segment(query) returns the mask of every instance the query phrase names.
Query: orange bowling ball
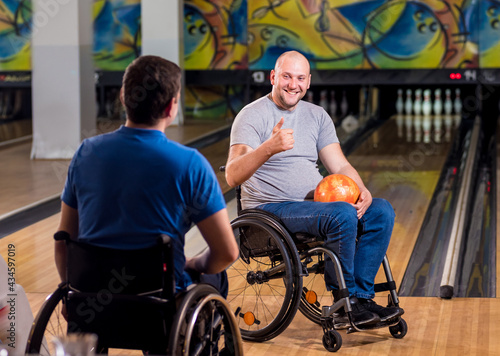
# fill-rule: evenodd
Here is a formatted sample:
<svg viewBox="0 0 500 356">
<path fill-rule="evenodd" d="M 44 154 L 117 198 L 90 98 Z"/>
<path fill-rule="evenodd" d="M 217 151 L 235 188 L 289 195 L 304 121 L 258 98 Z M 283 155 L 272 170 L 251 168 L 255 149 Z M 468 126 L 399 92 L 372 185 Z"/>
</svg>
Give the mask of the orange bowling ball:
<svg viewBox="0 0 500 356">
<path fill-rule="evenodd" d="M 328 202 L 343 201 L 354 204 L 358 200 L 360 193 L 359 187 L 357 185 L 351 178 L 342 174 L 331 174 L 322 179 L 315 189 L 314 198 L 314 202 Z"/>
</svg>

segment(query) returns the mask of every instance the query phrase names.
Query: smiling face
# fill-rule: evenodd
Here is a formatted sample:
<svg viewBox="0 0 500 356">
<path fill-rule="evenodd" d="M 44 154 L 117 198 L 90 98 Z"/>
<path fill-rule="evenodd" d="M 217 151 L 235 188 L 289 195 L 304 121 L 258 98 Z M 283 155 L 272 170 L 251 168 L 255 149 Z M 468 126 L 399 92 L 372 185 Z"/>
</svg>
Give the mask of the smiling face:
<svg viewBox="0 0 500 356">
<path fill-rule="evenodd" d="M 304 97 L 310 85 L 310 68 L 309 63 L 305 57 L 298 52 L 292 51 L 285 53 L 279 57 L 276 63 L 275 68 L 270 74 L 270 79 L 273 86 L 272 91 L 272 99 L 276 105 L 285 110 L 292 111 L 300 100 Z"/>
</svg>

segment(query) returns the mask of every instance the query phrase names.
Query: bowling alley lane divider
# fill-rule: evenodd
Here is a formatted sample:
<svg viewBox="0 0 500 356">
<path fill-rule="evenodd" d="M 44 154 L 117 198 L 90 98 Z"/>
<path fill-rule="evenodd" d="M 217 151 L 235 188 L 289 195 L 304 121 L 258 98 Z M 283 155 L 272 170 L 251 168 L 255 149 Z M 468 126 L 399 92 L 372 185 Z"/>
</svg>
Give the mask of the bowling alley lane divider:
<svg viewBox="0 0 500 356">
<path fill-rule="evenodd" d="M 452 229 L 447 251 L 440 288 L 440 297 L 447 299 L 452 298 L 455 293 L 455 283 L 458 267 L 458 260 L 461 249 L 466 219 L 467 209 L 469 205 L 469 193 L 472 182 L 472 178 L 474 162 L 477 157 L 476 154 L 480 130 L 480 123 L 479 118 L 476 118 L 471 136 L 468 155 L 465 164 L 463 182 L 461 185 L 458 197 L 457 208 L 454 215 Z"/>
<path fill-rule="evenodd" d="M 55 214 L 60 211 L 60 194 L 56 194 L 33 203 L 0 216 L 0 239 L 23 228 Z"/>
</svg>

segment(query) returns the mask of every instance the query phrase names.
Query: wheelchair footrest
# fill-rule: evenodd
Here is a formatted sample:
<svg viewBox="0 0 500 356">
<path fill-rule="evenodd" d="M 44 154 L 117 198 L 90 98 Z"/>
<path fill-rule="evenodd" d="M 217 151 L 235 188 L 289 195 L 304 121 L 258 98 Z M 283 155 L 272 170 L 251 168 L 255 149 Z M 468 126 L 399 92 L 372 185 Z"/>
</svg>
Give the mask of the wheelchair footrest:
<svg viewBox="0 0 500 356">
<path fill-rule="evenodd" d="M 376 324 L 363 327 L 357 326 L 356 328 L 350 325 L 347 329 L 347 334 L 354 333 L 354 332 L 371 330 L 389 327 L 395 326 L 396 325 L 400 322 L 401 318 L 400 316 L 399 316 L 392 319 L 382 322 L 380 322 Z"/>
</svg>

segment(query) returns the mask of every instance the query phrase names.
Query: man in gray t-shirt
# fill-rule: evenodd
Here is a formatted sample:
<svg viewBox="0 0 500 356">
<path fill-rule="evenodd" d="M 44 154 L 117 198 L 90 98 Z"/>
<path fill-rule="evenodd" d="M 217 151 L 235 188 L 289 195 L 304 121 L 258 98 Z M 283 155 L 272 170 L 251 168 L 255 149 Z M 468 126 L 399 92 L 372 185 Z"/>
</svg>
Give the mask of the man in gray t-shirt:
<svg viewBox="0 0 500 356">
<path fill-rule="evenodd" d="M 270 75 L 272 90 L 270 94 L 255 101 L 243 108 L 236 118 L 231 131 L 231 144 L 226 169 L 226 179 L 229 185 L 242 187 L 242 208 L 259 208 L 277 215 L 291 233 L 304 232 L 319 236 L 325 240 L 325 247 L 329 248 L 339 256 L 353 311 L 354 324 L 361 326 L 367 326 L 399 317 L 404 311 L 400 308 L 379 306 L 374 301 L 374 280 L 387 250 L 393 228 L 395 215 L 392 206 L 386 200 L 373 198 L 356 171 L 343 154 L 331 119 L 321 107 L 301 101 L 309 87 L 311 78 L 309 63 L 303 55 L 293 50 L 280 55 Z M 361 193 L 356 205 L 343 202 L 321 203 L 312 201 L 313 192 L 322 177 L 318 170 L 317 163 L 318 157 L 329 173 L 340 173 L 350 177 L 358 184 Z M 335 299 L 339 299 L 332 262 L 327 262 L 325 270 L 325 280 L 328 289 L 332 291 Z M 341 313 L 335 319 L 335 323 L 345 323 L 346 313 Z"/>
<path fill-rule="evenodd" d="M 255 150 L 271 136 L 276 125 L 283 119 L 281 129 L 293 130 L 294 145 L 292 149 L 280 152 L 272 156 L 247 180 L 242 185 L 242 207 L 247 208 L 252 208 L 265 203 L 289 201 L 301 201 L 313 198 L 314 191 L 318 183 L 322 178 L 317 166 L 318 152 L 330 144 L 339 142 L 331 119 L 321 107 L 304 101 L 299 101 L 293 111 L 281 109 L 273 101 L 271 95 L 267 95 L 246 106 L 238 115 L 232 127 L 231 140 L 231 146 L 240 144 L 246 145 Z"/>
</svg>

